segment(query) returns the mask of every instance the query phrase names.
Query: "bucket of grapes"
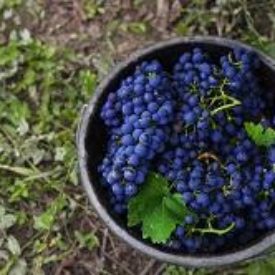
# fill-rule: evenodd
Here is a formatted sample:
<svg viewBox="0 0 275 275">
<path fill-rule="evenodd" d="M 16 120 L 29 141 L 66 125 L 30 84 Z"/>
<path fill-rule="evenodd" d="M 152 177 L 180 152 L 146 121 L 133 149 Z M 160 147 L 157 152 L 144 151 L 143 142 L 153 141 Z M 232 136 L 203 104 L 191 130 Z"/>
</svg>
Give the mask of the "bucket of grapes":
<svg viewBox="0 0 275 275">
<path fill-rule="evenodd" d="M 228 265 L 270 254 L 275 243 L 275 91 L 275 61 L 254 49 L 239 42 L 226 39 L 209 37 L 195 37 L 170 40 L 137 52 L 115 68 L 98 87 L 96 92 L 83 112 L 77 135 L 78 154 L 81 180 L 91 203 L 107 226 L 116 234 L 133 247 L 159 260 L 185 266 L 210 267 Z"/>
</svg>

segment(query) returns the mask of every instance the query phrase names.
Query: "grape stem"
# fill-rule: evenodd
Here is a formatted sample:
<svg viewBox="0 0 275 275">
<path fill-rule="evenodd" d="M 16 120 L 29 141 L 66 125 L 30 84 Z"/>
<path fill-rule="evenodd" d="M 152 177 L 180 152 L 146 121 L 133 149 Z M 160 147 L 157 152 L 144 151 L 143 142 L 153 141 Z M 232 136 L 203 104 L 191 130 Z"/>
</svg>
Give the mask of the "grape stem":
<svg viewBox="0 0 275 275">
<path fill-rule="evenodd" d="M 200 154 L 198 157 L 199 160 L 210 159 L 212 159 L 220 163 L 220 160 L 219 159 L 215 154 L 207 152 L 203 152 L 205 153 Z"/>
<path fill-rule="evenodd" d="M 223 229 L 216 229 L 212 227 L 211 223 L 208 223 L 208 228 L 192 228 L 191 230 L 193 233 L 196 232 L 203 234 L 215 234 L 221 236 L 229 232 L 235 227 L 235 223 L 233 221 L 229 226 Z"/>
<path fill-rule="evenodd" d="M 226 109 L 228 109 L 232 108 L 241 104 L 241 102 L 233 97 L 223 94 L 222 97 L 225 100 L 229 100 L 232 102 L 227 104 L 226 104 L 219 107 L 215 109 L 211 112 L 211 115 L 215 115 L 217 113 Z"/>
<path fill-rule="evenodd" d="M 242 62 L 238 61 L 238 62 L 233 60 L 232 54 L 230 54 L 232 53 L 228 54 L 228 59 L 230 63 L 234 65 L 239 67 L 239 69 L 242 65 Z"/>
<path fill-rule="evenodd" d="M 205 153 L 201 153 L 198 157 L 198 160 L 205 160 L 209 161 L 207 160 L 211 159 L 219 163 L 219 164 L 222 168 L 226 168 L 225 167 L 222 163 L 221 161 L 215 154 L 207 152 L 203 152 Z"/>
</svg>

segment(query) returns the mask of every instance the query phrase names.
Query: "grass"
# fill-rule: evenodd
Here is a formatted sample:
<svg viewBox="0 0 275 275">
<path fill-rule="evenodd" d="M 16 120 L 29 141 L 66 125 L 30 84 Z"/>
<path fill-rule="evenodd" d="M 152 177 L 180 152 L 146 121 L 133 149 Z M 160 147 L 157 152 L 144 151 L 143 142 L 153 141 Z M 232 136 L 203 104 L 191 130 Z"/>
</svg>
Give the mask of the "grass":
<svg viewBox="0 0 275 275">
<path fill-rule="evenodd" d="M 1 28 L 0 63 L 0 234 L 0 274 L 53 274 L 52 269 L 65 259 L 69 258 L 77 251 L 93 251 L 103 245 L 98 235 L 80 224 L 84 217 L 92 215 L 87 202 L 86 197 L 78 182 L 75 143 L 75 132 L 82 105 L 88 101 L 96 87 L 99 78 L 107 72 L 109 64 L 103 53 L 92 67 L 85 51 L 43 42 L 29 24 L 24 21 L 24 16 L 34 14 L 42 22 L 45 6 L 36 4 L 34 9 L 30 0 L 0 0 L 0 21 L 4 22 Z M 240 39 L 249 43 L 274 56 L 275 52 L 274 36 L 275 28 L 275 16 L 271 13 L 274 6 L 273 1 L 217 1 L 209 6 L 209 1 L 196 0 L 183 7 L 181 17 L 171 24 L 168 33 L 175 33 L 179 35 L 206 34 L 217 34 Z M 119 24 L 119 32 L 139 38 L 152 33 L 158 37 L 153 24 L 147 19 L 134 18 Z M 274 274 L 275 269 L 274 258 L 270 260 L 241 266 L 231 270 L 219 270 L 217 274 Z M 83 1 L 84 20 L 94 20 L 105 15 L 107 6 L 101 1 Z M 216 274 L 217 271 L 193 270 L 168 266 L 163 273 L 168 275 L 189 274 Z M 259 22 L 257 12 L 266 14 L 267 22 Z M 112 19 L 105 29 L 108 38 L 108 27 L 116 20 Z M 137 7 L 145 4 L 140 1 Z M 103 46 L 109 42 L 101 41 Z"/>
<path fill-rule="evenodd" d="M 35 259 L 36 255 L 43 255 L 41 259 L 41 267 L 47 261 L 53 261 L 60 258 L 67 251 L 73 248 L 77 241 L 81 247 L 86 244 L 89 248 L 97 244 L 96 237 L 80 231 L 68 232 L 72 241 L 64 240 L 61 233 L 79 209 L 88 207 L 82 204 L 84 193 L 73 194 L 68 190 L 72 188 L 77 190 L 76 159 L 74 140 L 74 134 L 82 104 L 87 101 L 94 89 L 97 79 L 96 74 L 87 68 L 76 68 L 74 64 L 76 56 L 68 52 L 61 52 L 34 39 L 32 39 L 22 44 L 20 40 L 15 40 L 0 48 L 0 61 L 5 70 L 1 75 L 0 110 L 1 129 L 0 134 L 1 143 L 0 166 L 1 203 L 3 208 L 3 246 L 8 248 L 9 259 L 4 266 L 4 270 L 10 265 L 10 261 L 17 261 L 24 252 Z M 12 237 L 14 242 L 24 248 L 16 254 L 10 249 L 8 243 Z M 21 232 L 25 232 L 34 237 L 30 239 L 22 238 Z M 10 234 L 8 229 L 12 226 L 17 232 L 16 237 Z M 58 249 L 56 253 L 46 256 L 51 249 Z"/>
<path fill-rule="evenodd" d="M 84 232 L 80 230 L 67 228 L 81 211 L 87 211 L 87 205 L 83 203 L 83 193 L 79 191 L 76 168 L 76 158 L 74 136 L 78 117 L 82 106 L 92 94 L 97 83 L 97 75 L 87 67 L 78 65 L 82 57 L 76 55 L 69 50 L 55 48 L 27 35 L 23 38 L 18 35 L 0 47 L 0 64 L 1 68 L 0 79 L 0 119 L 1 123 L 0 138 L 0 185 L 1 203 L 0 220 L 1 237 L 0 274 L 25 274 L 28 265 L 28 269 L 37 272 L 45 265 L 62 259 L 68 255 L 77 247 L 90 249 L 99 245 L 96 236 L 91 232 Z M 20 30 L 15 31 L 20 35 Z"/>
</svg>

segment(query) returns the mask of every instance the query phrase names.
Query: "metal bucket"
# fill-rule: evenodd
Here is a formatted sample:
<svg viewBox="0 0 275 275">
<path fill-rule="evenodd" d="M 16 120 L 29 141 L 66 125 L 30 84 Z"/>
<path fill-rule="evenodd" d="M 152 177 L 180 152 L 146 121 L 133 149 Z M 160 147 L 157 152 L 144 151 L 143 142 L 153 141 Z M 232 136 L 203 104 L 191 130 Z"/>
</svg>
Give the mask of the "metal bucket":
<svg viewBox="0 0 275 275">
<path fill-rule="evenodd" d="M 222 54 L 226 53 L 236 47 L 240 47 L 246 49 L 256 52 L 261 62 L 261 66 L 259 72 L 266 86 L 275 88 L 275 61 L 262 53 L 246 45 L 236 41 L 215 37 L 190 37 L 186 38 L 180 38 L 158 43 L 148 48 L 136 52 L 123 62 L 117 65 L 114 69 L 97 88 L 95 93 L 88 104 L 84 108 L 77 133 L 77 138 L 78 156 L 81 181 L 88 196 L 91 203 L 104 223 L 118 236 L 134 248 L 148 255 L 161 261 L 191 267 L 216 267 L 229 265 L 259 257 L 264 257 L 272 252 L 272 248 L 275 247 L 275 232 L 271 232 L 238 250 L 209 255 L 205 254 L 201 255 L 191 255 L 167 250 L 142 239 L 140 234 L 134 230 L 127 228 L 125 220 L 113 213 L 109 201 L 108 195 L 106 190 L 100 183 L 100 177 L 97 171 L 97 167 L 103 157 L 107 142 L 106 137 L 106 130 L 103 122 L 100 117 L 100 110 L 108 94 L 118 88 L 122 79 L 126 76 L 134 72 L 135 66 L 144 60 L 157 59 L 162 63 L 165 69 L 170 70 L 182 53 L 195 47 L 199 47 L 210 53 L 213 58 L 218 57 Z"/>
</svg>

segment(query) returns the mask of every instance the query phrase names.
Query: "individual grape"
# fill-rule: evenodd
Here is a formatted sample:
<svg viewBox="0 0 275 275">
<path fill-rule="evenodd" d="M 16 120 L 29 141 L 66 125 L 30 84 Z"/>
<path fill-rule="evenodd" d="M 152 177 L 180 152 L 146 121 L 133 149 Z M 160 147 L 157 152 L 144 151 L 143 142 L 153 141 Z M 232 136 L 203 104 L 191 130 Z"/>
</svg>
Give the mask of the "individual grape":
<svg viewBox="0 0 275 275">
<path fill-rule="evenodd" d="M 275 146 L 273 146 L 269 148 L 268 153 L 268 159 L 270 162 L 270 163 L 274 165 L 275 163 Z"/>
</svg>

